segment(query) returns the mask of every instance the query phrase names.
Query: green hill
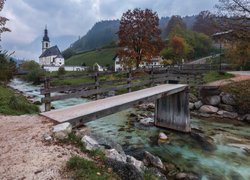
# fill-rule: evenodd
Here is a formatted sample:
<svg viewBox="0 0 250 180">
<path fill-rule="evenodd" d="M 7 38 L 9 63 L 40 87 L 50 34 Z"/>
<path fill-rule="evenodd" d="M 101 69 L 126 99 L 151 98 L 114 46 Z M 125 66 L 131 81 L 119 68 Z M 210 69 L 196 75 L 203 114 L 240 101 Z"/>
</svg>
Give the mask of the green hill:
<svg viewBox="0 0 250 180">
<path fill-rule="evenodd" d="M 65 61 L 65 64 L 68 65 L 74 65 L 79 66 L 83 64 L 84 62 L 87 66 L 91 66 L 96 62 L 99 64 L 104 66 L 109 65 L 113 65 L 113 59 L 116 53 L 116 48 L 108 48 L 106 49 L 100 49 L 92 51 L 90 51 L 78 54 L 73 56 Z"/>
</svg>

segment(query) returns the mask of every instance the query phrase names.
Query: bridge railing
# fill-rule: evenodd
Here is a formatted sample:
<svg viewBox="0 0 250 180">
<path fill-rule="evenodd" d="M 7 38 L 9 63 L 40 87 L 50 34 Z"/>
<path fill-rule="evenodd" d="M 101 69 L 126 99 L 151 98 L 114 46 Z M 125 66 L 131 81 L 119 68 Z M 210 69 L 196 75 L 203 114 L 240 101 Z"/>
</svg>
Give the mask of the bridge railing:
<svg viewBox="0 0 250 180">
<path fill-rule="evenodd" d="M 163 68 L 151 69 L 146 69 L 139 71 L 132 71 L 113 73 L 115 72 L 98 72 L 87 74 L 68 75 L 57 77 L 43 77 L 42 79 L 44 82 L 44 86 L 41 90 L 41 94 L 45 96 L 42 99 L 42 101 L 45 105 L 45 111 L 51 111 L 51 102 L 64 99 L 81 97 L 84 98 L 96 96 L 94 97 L 97 99 L 101 98 L 101 94 L 102 95 L 110 96 L 116 93 L 132 92 L 130 91 L 141 89 L 144 87 L 154 86 L 158 84 L 169 83 L 175 84 L 176 83 L 182 83 L 197 87 L 203 83 L 203 75 L 200 73 L 174 73 Z M 77 78 L 91 78 L 92 82 L 88 83 L 84 83 L 75 85 L 51 86 L 52 82 L 57 80 L 69 78 Z M 112 76 L 111 80 L 107 80 L 108 75 Z M 63 92 L 62 94 L 58 94 L 58 92 Z"/>
</svg>

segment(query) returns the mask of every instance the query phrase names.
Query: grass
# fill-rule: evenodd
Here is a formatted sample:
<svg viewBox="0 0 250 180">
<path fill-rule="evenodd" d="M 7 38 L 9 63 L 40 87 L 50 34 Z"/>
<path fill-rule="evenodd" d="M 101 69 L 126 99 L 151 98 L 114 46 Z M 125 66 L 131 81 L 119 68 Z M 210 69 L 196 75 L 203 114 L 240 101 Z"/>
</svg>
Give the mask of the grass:
<svg viewBox="0 0 250 180">
<path fill-rule="evenodd" d="M 31 103 L 23 96 L 19 94 L 17 94 L 12 90 L 6 87 L 0 86 L 0 114 L 9 115 L 15 115 L 32 114 L 40 112 L 39 111 L 39 107 Z"/>
<path fill-rule="evenodd" d="M 119 179 L 118 176 L 110 172 L 110 174 L 107 169 L 101 165 L 98 166 L 94 161 L 90 161 L 79 156 L 74 156 L 70 158 L 67 163 L 67 168 L 71 171 L 73 172 L 73 178 L 76 179 L 86 179 L 97 180 L 101 180 L 108 179 L 106 180 L 113 179 Z"/>
<path fill-rule="evenodd" d="M 219 80 L 228 79 L 234 77 L 234 76 L 233 74 L 225 73 L 220 73 L 215 71 L 211 71 L 204 74 L 204 79 L 205 83 L 211 82 Z"/>
<path fill-rule="evenodd" d="M 112 65 L 113 63 L 113 59 L 116 53 L 116 48 L 106 48 L 108 49 L 103 49 L 87 52 L 75 55 L 65 61 L 65 64 L 68 65 L 74 65 L 79 66 L 83 64 L 84 63 L 88 66 L 92 66 L 93 64 L 97 62 L 99 64 L 103 66 L 106 66 L 107 64 Z"/>
<path fill-rule="evenodd" d="M 244 113 L 249 113 L 250 111 L 250 80 L 246 80 L 244 81 L 232 83 L 226 85 L 221 87 L 221 89 L 223 92 L 230 93 L 236 95 L 237 99 L 237 107 Z"/>
<path fill-rule="evenodd" d="M 73 145 L 77 147 L 83 152 L 87 152 L 87 151 L 84 145 L 81 140 L 81 138 L 77 136 L 73 133 L 70 133 L 67 138 L 66 137 L 63 141 L 62 139 L 62 143 L 68 143 Z"/>
<path fill-rule="evenodd" d="M 147 170 L 147 171 L 144 172 L 144 180 L 159 180 L 159 178 L 152 172 Z"/>
<path fill-rule="evenodd" d="M 80 77 L 78 78 L 68 78 L 57 80 L 51 81 L 51 86 L 56 86 L 69 85 L 73 85 L 87 83 L 94 83 L 94 79 L 92 78 L 82 77 L 82 78 Z"/>
</svg>

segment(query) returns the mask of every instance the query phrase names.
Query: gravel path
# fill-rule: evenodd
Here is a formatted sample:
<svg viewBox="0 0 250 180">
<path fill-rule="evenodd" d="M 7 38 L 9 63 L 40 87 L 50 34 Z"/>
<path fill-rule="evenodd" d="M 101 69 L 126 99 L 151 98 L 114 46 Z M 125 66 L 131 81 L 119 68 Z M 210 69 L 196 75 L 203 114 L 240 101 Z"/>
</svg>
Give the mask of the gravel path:
<svg viewBox="0 0 250 180">
<path fill-rule="evenodd" d="M 71 156 L 76 155 L 86 156 L 83 154 L 76 148 L 66 145 L 61 146 L 43 141 L 43 134 L 49 131 L 53 125 L 53 124 L 44 118 L 38 115 L 24 115 L 22 116 L 0 116 L 0 179 L 2 180 L 25 179 L 29 180 L 36 179 L 34 180 L 59 179 L 68 179 L 66 174 L 64 173 L 65 163 Z"/>
</svg>

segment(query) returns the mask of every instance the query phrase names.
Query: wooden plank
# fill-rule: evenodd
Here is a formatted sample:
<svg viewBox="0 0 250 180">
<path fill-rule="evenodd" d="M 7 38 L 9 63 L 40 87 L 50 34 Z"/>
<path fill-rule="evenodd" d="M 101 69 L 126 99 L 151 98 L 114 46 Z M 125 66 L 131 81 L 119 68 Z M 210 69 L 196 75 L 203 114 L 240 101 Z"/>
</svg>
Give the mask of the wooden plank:
<svg viewBox="0 0 250 180">
<path fill-rule="evenodd" d="M 189 86 L 185 85 L 179 85 L 181 84 L 175 85 L 166 84 L 162 85 L 133 92 L 121 95 L 115 96 L 86 103 L 65 108 L 42 113 L 40 114 L 51 119 L 59 123 L 68 122 L 75 123 L 79 122 L 84 123 L 109 115 L 128 108 L 135 104 L 139 103 L 140 101 L 144 101 L 149 99 L 151 100 L 155 100 L 165 96 L 171 95 L 185 90 Z"/>
</svg>

